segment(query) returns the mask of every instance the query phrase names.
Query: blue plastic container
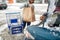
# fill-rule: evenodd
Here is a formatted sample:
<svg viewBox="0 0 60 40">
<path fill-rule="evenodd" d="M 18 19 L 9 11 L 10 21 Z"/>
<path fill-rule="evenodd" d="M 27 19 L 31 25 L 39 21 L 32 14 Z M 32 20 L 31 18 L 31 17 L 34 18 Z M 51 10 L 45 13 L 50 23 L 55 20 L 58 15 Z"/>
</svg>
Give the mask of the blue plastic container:
<svg viewBox="0 0 60 40">
<path fill-rule="evenodd" d="M 10 31 L 8 31 L 12 34 L 18 34 L 23 33 L 23 29 L 22 20 L 21 13 L 19 12 L 12 12 L 10 13 L 6 13 L 6 15 L 8 27 Z"/>
</svg>

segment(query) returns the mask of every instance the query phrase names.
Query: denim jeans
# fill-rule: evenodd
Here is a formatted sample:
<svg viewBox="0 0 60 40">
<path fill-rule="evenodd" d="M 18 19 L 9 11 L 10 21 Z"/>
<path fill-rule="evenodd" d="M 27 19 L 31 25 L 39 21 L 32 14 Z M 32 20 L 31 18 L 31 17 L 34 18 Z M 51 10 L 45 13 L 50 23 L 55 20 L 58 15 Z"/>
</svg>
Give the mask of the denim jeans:
<svg viewBox="0 0 60 40">
<path fill-rule="evenodd" d="M 48 30 L 50 29 L 43 28 L 36 26 L 31 26 L 27 28 L 28 32 L 36 39 L 34 40 L 60 40 L 60 37 L 53 34 L 53 32 L 58 33 L 56 34 L 60 35 L 60 33 L 56 31 L 57 32 L 53 31 Z"/>
<path fill-rule="evenodd" d="M 26 23 L 28 27 L 31 23 L 32 22 L 28 22 L 24 21 L 22 22 L 23 24 L 23 29 L 24 29 L 26 25 Z"/>
</svg>

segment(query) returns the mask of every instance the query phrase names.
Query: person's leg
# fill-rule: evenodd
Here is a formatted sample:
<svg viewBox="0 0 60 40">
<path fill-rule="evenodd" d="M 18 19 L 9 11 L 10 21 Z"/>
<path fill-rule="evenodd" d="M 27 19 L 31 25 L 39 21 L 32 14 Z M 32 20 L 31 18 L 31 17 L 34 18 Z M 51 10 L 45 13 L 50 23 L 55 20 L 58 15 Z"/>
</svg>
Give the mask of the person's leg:
<svg viewBox="0 0 60 40">
<path fill-rule="evenodd" d="M 27 31 L 25 35 L 26 35 L 26 40 L 28 40 L 30 36 L 28 35 L 30 35 Z M 28 27 L 30 24 L 30 22 L 26 22 L 27 24 Z"/>
<path fill-rule="evenodd" d="M 27 22 L 27 26 L 29 26 L 31 23 L 32 22 Z"/>
<path fill-rule="evenodd" d="M 26 21 L 23 21 L 22 23 L 23 29 L 24 29 L 26 25 Z"/>
</svg>

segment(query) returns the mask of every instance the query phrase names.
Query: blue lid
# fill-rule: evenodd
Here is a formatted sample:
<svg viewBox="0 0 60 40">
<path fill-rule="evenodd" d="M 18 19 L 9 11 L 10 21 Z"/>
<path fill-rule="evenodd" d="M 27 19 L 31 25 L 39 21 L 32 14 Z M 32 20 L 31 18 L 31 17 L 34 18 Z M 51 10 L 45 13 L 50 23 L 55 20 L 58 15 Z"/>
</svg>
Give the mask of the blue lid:
<svg viewBox="0 0 60 40">
<path fill-rule="evenodd" d="M 11 23 L 17 23 L 19 21 L 16 19 L 11 19 L 11 21 L 10 19 Z"/>
</svg>

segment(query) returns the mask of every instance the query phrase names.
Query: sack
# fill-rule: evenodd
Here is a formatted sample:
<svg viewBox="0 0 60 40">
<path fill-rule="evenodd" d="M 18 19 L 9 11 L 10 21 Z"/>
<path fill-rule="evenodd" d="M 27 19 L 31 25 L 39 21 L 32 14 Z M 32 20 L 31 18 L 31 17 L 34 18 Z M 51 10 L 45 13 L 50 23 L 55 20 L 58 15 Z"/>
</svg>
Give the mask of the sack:
<svg viewBox="0 0 60 40">
<path fill-rule="evenodd" d="M 32 7 L 25 7 L 23 10 L 23 20 L 27 22 L 31 22 L 35 21 L 35 17 L 34 10 Z"/>
</svg>

